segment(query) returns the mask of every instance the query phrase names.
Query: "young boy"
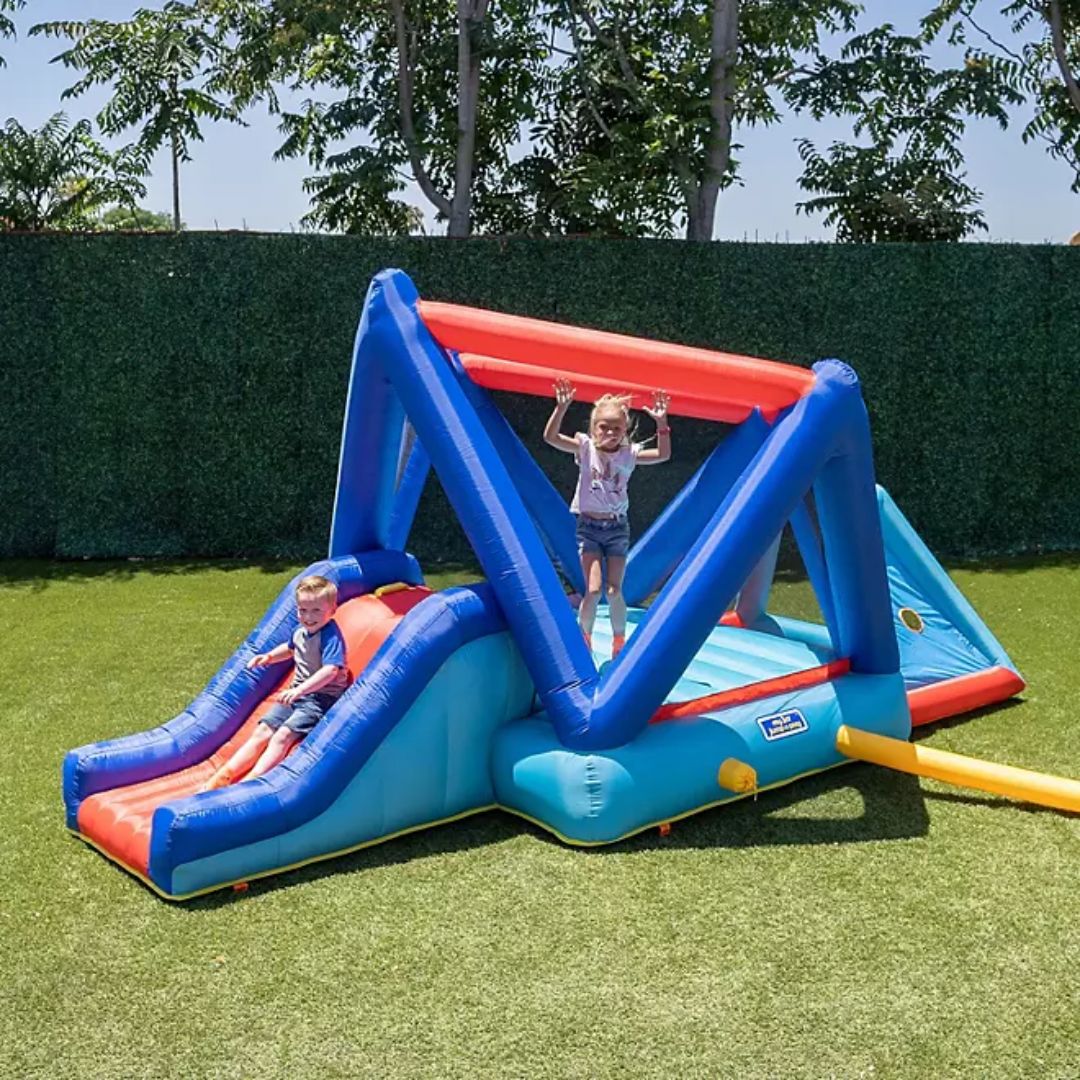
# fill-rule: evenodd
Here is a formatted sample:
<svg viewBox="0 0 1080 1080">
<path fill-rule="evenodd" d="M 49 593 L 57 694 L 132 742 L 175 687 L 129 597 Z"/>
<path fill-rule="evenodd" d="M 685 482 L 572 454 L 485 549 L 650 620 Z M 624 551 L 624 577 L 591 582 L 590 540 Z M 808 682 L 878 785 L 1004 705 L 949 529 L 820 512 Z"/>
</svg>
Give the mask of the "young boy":
<svg viewBox="0 0 1080 1080">
<path fill-rule="evenodd" d="M 308 735 L 349 685 L 344 638 L 333 619 L 337 604 L 337 591 L 334 584 L 322 576 L 312 575 L 302 579 L 295 588 L 299 626 L 289 641 L 251 658 L 247 668 L 257 668 L 293 659 L 295 664 L 294 676 L 288 688 L 275 695 L 277 703 L 263 717 L 247 740 L 200 790 L 207 791 L 226 786 L 237 780 L 257 778 L 282 761 L 294 745 Z"/>
</svg>

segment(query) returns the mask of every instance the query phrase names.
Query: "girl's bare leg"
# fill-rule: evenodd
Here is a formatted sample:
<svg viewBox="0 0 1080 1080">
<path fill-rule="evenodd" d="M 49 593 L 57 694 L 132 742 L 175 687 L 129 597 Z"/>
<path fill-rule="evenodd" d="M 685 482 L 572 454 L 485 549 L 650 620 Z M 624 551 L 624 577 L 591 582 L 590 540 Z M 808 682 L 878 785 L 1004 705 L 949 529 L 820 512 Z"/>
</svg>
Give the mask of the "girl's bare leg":
<svg viewBox="0 0 1080 1080">
<path fill-rule="evenodd" d="M 607 562 L 607 596 L 613 635 L 613 658 L 624 646 L 627 620 L 627 607 L 622 589 L 626 563 L 626 556 L 609 556 Z"/>
<path fill-rule="evenodd" d="M 600 554 L 586 552 L 581 555 L 582 568 L 586 586 L 586 590 L 579 607 L 579 620 L 583 634 L 590 643 L 602 586 L 602 564 Z"/>
<path fill-rule="evenodd" d="M 291 749 L 303 737 L 283 725 L 274 734 L 269 743 L 255 764 L 245 778 L 252 779 L 262 775 L 284 760 Z"/>
</svg>

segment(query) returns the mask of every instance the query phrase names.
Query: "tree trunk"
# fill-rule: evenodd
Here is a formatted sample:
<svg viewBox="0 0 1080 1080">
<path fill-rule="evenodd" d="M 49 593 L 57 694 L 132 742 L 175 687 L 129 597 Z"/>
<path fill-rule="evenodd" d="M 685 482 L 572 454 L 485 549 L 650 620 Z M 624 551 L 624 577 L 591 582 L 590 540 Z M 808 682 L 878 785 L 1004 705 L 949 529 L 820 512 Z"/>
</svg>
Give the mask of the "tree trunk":
<svg viewBox="0 0 1080 1080">
<path fill-rule="evenodd" d="M 180 162 L 179 137 L 174 126 L 170 133 L 170 149 L 172 169 L 172 193 L 173 229 L 177 234 L 181 229 L 179 168 Z M 175 75 L 169 77 L 169 87 L 170 97 L 174 118 L 179 110 L 179 102 L 178 81 Z"/>
<path fill-rule="evenodd" d="M 448 237 L 465 237 L 471 234 L 471 201 L 476 139 L 476 123 L 479 89 L 480 59 L 474 51 L 472 35 L 476 26 L 482 23 L 485 16 L 488 0 L 458 0 L 458 137 L 455 166 L 454 189 L 448 225 Z"/>
<path fill-rule="evenodd" d="M 1059 0 L 1050 0 L 1046 12 L 1051 31 L 1051 39 L 1052 47 L 1061 77 L 1074 108 L 1080 114 L 1080 85 L 1071 69 L 1067 51 L 1062 13 Z"/>
<path fill-rule="evenodd" d="M 181 214 L 180 207 L 179 154 L 176 135 L 174 132 L 171 137 L 171 145 L 170 150 L 172 162 L 172 197 L 173 227 L 175 233 L 181 231 Z"/>
<path fill-rule="evenodd" d="M 721 185 L 730 165 L 733 106 L 738 45 L 739 0 L 713 0 L 710 54 L 710 124 L 703 175 L 688 193 L 687 218 L 687 240 L 708 241 L 712 239 L 716 206 Z"/>
<path fill-rule="evenodd" d="M 450 218 L 452 209 L 451 202 L 436 187 L 425 167 L 416 134 L 413 115 L 413 96 L 414 50 L 410 45 L 403 0 L 390 0 L 390 9 L 394 20 L 398 60 L 399 121 L 401 133 L 408 153 L 414 177 L 422 192 L 439 212 Z"/>
</svg>

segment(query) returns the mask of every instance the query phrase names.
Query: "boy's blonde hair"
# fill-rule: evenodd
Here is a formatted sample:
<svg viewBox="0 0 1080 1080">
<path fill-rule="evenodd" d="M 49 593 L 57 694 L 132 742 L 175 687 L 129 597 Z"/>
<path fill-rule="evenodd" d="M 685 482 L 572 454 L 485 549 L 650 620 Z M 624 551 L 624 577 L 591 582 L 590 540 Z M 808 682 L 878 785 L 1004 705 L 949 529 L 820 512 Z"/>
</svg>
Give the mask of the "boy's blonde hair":
<svg viewBox="0 0 1080 1080">
<path fill-rule="evenodd" d="M 620 412 L 626 424 L 626 432 L 623 440 L 624 444 L 629 442 L 633 433 L 633 422 L 630 411 L 630 404 L 633 396 L 628 394 L 622 395 L 608 393 L 598 398 L 591 411 L 589 421 L 589 435 L 591 439 L 597 417 L 602 412 Z"/>
<path fill-rule="evenodd" d="M 337 587 L 333 582 L 320 575 L 310 575 L 303 578 L 296 584 L 295 593 L 298 598 L 302 594 L 330 600 L 336 604 L 337 600 Z"/>
</svg>

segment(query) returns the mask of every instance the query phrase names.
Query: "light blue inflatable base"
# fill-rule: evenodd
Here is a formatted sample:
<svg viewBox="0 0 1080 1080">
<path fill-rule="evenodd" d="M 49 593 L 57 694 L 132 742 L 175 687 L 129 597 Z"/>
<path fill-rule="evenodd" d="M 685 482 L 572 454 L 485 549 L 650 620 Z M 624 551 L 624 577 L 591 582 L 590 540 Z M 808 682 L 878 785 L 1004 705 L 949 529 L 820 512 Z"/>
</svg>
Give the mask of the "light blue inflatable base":
<svg viewBox="0 0 1080 1080">
<path fill-rule="evenodd" d="M 570 843 L 599 844 L 614 842 L 656 824 L 676 819 L 739 797 L 718 786 L 720 764 L 731 757 L 756 769 L 759 790 L 777 786 L 847 761 L 835 748 L 836 731 L 842 723 L 904 740 L 911 726 L 901 677 L 897 676 L 845 676 L 830 683 L 728 709 L 721 714 L 655 723 L 629 745 L 606 751 L 578 752 L 561 747 L 543 713 L 510 724 L 496 731 L 493 759 L 494 786 L 499 804 L 540 824 Z"/>
</svg>

